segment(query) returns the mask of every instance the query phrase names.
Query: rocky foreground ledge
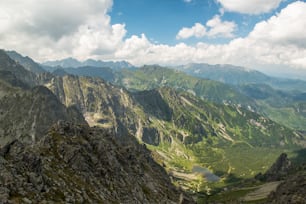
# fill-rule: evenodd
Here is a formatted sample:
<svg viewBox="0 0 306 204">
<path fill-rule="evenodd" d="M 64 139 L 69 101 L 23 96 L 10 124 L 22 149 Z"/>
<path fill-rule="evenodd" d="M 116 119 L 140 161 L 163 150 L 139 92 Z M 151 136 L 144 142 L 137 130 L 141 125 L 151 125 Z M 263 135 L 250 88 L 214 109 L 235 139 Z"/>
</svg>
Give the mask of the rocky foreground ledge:
<svg viewBox="0 0 306 204">
<path fill-rule="evenodd" d="M 167 174 L 162 167 L 155 163 L 146 147 L 137 143 L 133 137 L 119 138 L 115 138 L 111 133 L 99 128 L 90 128 L 87 126 L 73 124 L 61 121 L 54 125 L 42 139 L 34 144 L 25 144 L 17 140 L 15 140 L 0 149 L 0 203 L 195 203 L 188 196 L 171 184 Z"/>
</svg>

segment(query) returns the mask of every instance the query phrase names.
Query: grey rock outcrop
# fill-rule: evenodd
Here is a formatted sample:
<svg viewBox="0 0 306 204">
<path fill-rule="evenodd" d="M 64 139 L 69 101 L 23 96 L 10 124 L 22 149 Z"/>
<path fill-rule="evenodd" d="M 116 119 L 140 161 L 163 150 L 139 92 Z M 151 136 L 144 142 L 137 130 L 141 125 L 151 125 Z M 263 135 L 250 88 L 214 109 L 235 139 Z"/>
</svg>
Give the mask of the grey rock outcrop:
<svg viewBox="0 0 306 204">
<path fill-rule="evenodd" d="M 291 169 L 292 165 L 291 166 L 291 161 L 288 159 L 287 154 L 283 153 L 278 157 L 278 158 L 274 164 L 263 174 L 259 174 L 254 178 L 261 180 L 269 182 L 272 181 L 279 181 L 284 179 L 288 174 Z"/>
<path fill-rule="evenodd" d="M 62 121 L 52 127 L 48 134 L 41 139 L 35 146 L 31 145 L 25 145 L 17 140 L 13 141 L 0 149 L 0 199 L 5 203 L 12 203 L 16 202 L 25 203 L 25 199 L 30 203 L 44 203 L 49 202 L 74 203 L 78 202 L 85 203 L 177 203 L 181 200 L 182 203 L 194 203 L 187 195 L 182 196 L 180 191 L 173 186 L 164 169 L 154 162 L 145 146 L 138 144 L 131 135 L 131 140 L 120 141 L 116 140 L 112 134 L 98 128 L 89 128 L 83 125 L 74 125 L 70 123 Z"/>
<path fill-rule="evenodd" d="M 289 204 L 287 203 L 296 204 L 302 204 L 306 203 L 306 196 L 305 198 L 306 192 L 306 165 L 304 164 L 294 173 L 293 173 L 287 177 L 283 183 L 279 185 L 275 192 L 274 192 L 270 195 L 267 203 L 274 204 Z"/>
<path fill-rule="evenodd" d="M 33 143 L 38 140 L 39 140 L 42 135 L 46 134 L 51 125 L 59 120 L 65 120 L 73 122 L 77 122 L 87 124 L 83 116 L 73 107 L 67 108 L 57 100 L 53 93 L 46 88 L 41 86 L 39 86 L 27 91 L 11 87 L 0 82 L 0 90 L 2 90 L 2 97 L 0 97 L 0 147 L 17 139 L 23 142 L 29 143 Z"/>
</svg>

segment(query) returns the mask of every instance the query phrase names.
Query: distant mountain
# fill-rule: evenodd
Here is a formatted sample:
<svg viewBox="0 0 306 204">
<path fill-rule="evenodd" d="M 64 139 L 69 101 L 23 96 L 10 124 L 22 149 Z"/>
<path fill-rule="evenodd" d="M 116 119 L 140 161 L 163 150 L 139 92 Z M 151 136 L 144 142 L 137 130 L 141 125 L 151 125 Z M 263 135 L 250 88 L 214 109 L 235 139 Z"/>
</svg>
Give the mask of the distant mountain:
<svg viewBox="0 0 306 204">
<path fill-rule="evenodd" d="M 86 66 L 101 67 L 108 67 L 113 69 L 116 70 L 125 68 L 126 69 L 131 69 L 135 68 L 135 66 L 126 61 L 105 61 L 89 59 L 85 61 L 82 63 Z"/>
<path fill-rule="evenodd" d="M 61 76 L 69 74 L 80 76 L 100 77 L 102 79 L 117 85 L 122 86 L 131 91 L 139 91 L 153 89 L 166 86 L 172 87 L 176 89 L 190 92 L 204 99 L 213 101 L 218 103 L 241 104 L 247 106 L 254 107 L 252 100 L 241 94 L 232 87 L 216 81 L 202 79 L 190 76 L 182 72 L 167 68 L 158 66 L 146 66 L 135 69 L 124 69 L 115 71 L 109 68 L 86 66 L 88 67 L 68 68 L 57 68 L 54 73 Z"/>
<path fill-rule="evenodd" d="M 230 67 L 219 66 L 218 68 L 208 64 L 207 73 L 202 70 L 204 74 L 212 72 L 216 69 L 222 70 L 218 73 L 218 77 L 221 72 L 226 76 L 218 81 L 227 82 L 231 86 L 211 80 L 203 79 L 198 78 L 198 75 L 190 76 L 183 71 L 176 71 L 168 68 L 157 66 L 146 66 L 132 70 L 120 70 L 115 71 L 109 68 L 87 67 L 57 69 L 55 74 L 62 76 L 67 74 L 71 74 L 81 76 L 86 76 L 99 77 L 110 82 L 124 87 L 131 91 L 147 90 L 167 86 L 172 87 L 178 90 L 183 90 L 194 94 L 207 100 L 219 103 L 241 105 L 265 115 L 278 122 L 292 128 L 304 130 L 306 121 L 304 105 L 306 101 L 305 93 L 294 90 L 290 90 L 292 86 L 291 82 L 296 85 L 302 90 L 304 81 L 290 80 L 284 81 L 284 79 L 273 78 L 256 71 L 249 71 L 243 68 L 226 65 Z M 280 82 L 285 87 L 283 90 L 273 88 L 269 84 L 274 80 L 277 87 Z M 255 83 L 258 80 L 263 83 Z"/>
<path fill-rule="evenodd" d="M 27 57 L 25 57 L 14 51 L 6 51 L 6 53 L 9 57 L 29 71 L 36 73 L 42 73 L 46 71 L 39 65 L 39 64 L 35 62 L 30 58 L 26 56 Z"/>
<path fill-rule="evenodd" d="M 71 74 L 81 76 L 86 76 L 99 77 L 110 82 L 126 88 L 131 91 L 147 90 L 165 86 L 173 87 L 178 90 L 184 90 L 192 93 L 207 100 L 219 103 L 242 105 L 267 116 L 278 122 L 290 127 L 304 130 L 306 119 L 304 109 L 306 101 L 305 93 L 306 88 L 304 89 L 305 82 L 300 80 L 282 79 L 267 76 L 257 71 L 253 71 L 242 68 L 228 65 L 189 64 L 191 65 L 181 67 L 181 71 L 175 71 L 168 68 L 157 66 L 146 66 L 136 69 L 113 70 L 109 68 L 88 67 L 70 68 L 58 68 L 55 73 L 60 75 Z M 212 79 L 207 80 L 206 76 Z M 203 76 L 203 79 L 198 78 Z"/>
<path fill-rule="evenodd" d="M 306 70 L 302 68 L 297 68 L 289 67 L 291 68 L 286 67 L 282 68 L 275 66 L 277 67 L 272 67 L 274 68 L 269 67 L 269 69 L 263 69 L 260 71 L 268 75 L 281 78 L 295 79 L 304 80 L 305 82 L 306 76 Z"/>
<path fill-rule="evenodd" d="M 55 67 L 57 66 L 65 68 L 68 67 L 77 67 L 82 66 L 82 63 L 79 61 L 75 59 L 70 57 L 71 58 L 61 59 L 63 60 L 47 61 L 42 63 L 42 65 L 47 66 Z"/>
<path fill-rule="evenodd" d="M 115 71 L 112 69 L 108 67 L 102 67 L 88 66 L 84 66 L 86 67 L 68 68 L 59 68 L 52 72 L 52 73 L 56 75 L 63 76 L 69 74 L 80 76 L 87 76 L 94 77 L 98 77 L 105 80 L 110 82 L 114 82 L 116 80 Z"/>
<path fill-rule="evenodd" d="M 305 94 L 297 91 L 289 91 L 277 90 L 266 84 L 248 84 L 244 85 L 237 86 L 237 90 L 253 99 L 256 103 L 257 111 L 267 116 L 273 120 L 280 123 L 292 128 L 296 129 L 305 130 L 306 118 L 306 99 Z"/>
<path fill-rule="evenodd" d="M 306 99 L 305 95 L 306 91 L 306 81 L 290 79 L 277 78 L 268 76 L 260 72 L 252 70 L 248 70 L 242 67 L 237 67 L 230 65 L 219 65 L 197 64 L 191 64 L 177 67 L 181 71 L 196 77 L 214 80 L 231 85 L 235 90 L 248 97 L 256 104 L 254 106 L 256 111 L 267 116 L 275 121 L 295 129 L 305 130 L 306 117 L 305 110 Z"/>
<path fill-rule="evenodd" d="M 219 81 L 227 84 L 236 85 L 241 85 L 254 83 L 259 84 L 266 84 L 276 89 L 289 90 L 293 90 L 306 91 L 306 81 L 290 79 L 280 78 L 268 76 L 258 71 L 253 70 L 249 70 L 245 68 L 231 65 L 220 65 L 198 64 L 188 64 L 184 65 L 175 67 L 177 69 L 189 74 L 193 76 Z"/>
<path fill-rule="evenodd" d="M 53 75 L 58 76 L 62 76 L 69 75 L 68 71 L 67 73 L 63 68 L 58 68 L 53 71 L 52 72 Z"/>
<path fill-rule="evenodd" d="M 124 68 L 129 69 L 135 68 L 133 65 L 125 61 L 104 61 L 98 60 L 88 59 L 85 61 L 81 62 L 73 58 L 67 58 L 65 59 L 53 61 L 49 61 L 42 63 L 43 66 L 47 66 L 47 70 L 49 66 L 50 67 L 59 67 L 57 66 L 64 68 L 75 68 L 88 66 L 93 67 L 106 67 L 110 68 L 114 70 L 119 70 Z"/>
<path fill-rule="evenodd" d="M 228 82 L 229 84 L 222 83 L 217 81 L 200 78 L 195 74 L 193 76 L 189 75 L 183 71 L 180 71 L 158 66 L 145 66 L 135 70 L 123 70 L 117 74 L 116 80 L 116 84 L 123 86 L 131 91 L 148 90 L 160 87 L 171 87 L 177 90 L 181 90 L 189 92 L 203 99 L 221 104 L 230 104 L 244 107 L 264 115 L 282 124 L 295 129 L 305 130 L 306 115 L 305 110 L 306 99 L 304 93 L 306 89 L 302 89 L 303 81 L 289 80 L 285 83 L 282 82 L 282 86 L 288 87 L 282 90 L 273 88 L 268 83 L 256 84 L 254 79 L 251 84 L 246 82 L 253 80 L 253 71 L 249 72 L 241 68 L 230 68 L 229 70 L 234 69 L 234 72 L 228 71 L 232 77 L 237 79 L 240 73 L 242 74 L 240 82 L 235 84 Z M 294 90 L 290 90 L 291 86 L 290 81 L 297 84 L 301 82 L 300 91 Z M 270 77 L 264 75 L 255 71 L 254 74 L 260 78 L 268 80 Z M 250 79 L 247 80 L 242 76 L 247 74 Z M 237 75 L 233 73 L 238 72 Z M 275 82 L 278 80 L 276 77 Z"/>
<path fill-rule="evenodd" d="M 248 97 L 238 92 L 234 87 L 215 81 L 211 80 L 203 79 L 196 77 L 191 76 L 181 71 L 174 70 L 169 68 L 163 67 L 156 65 L 144 66 L 138 69 L 134 70 L 122 70 L 119 74 L 117 84 L 125 87 L 131 91 L 135 91 L 148 90 L 160 87 L 170 87 L 174 88 L 178 90 L 185 91 L 189 92 L 203 99 L 218 103 L 225 104 L 241 104 L 246 107 L 250 107 L 250 109 L 255 107 L 252 100 Z"/>
<path fill-rule="evenodd" d="M 218 65 L 220 64 L 214 65 L 206 64 L 202 63 L 204 64 L 189 64 L 175 67 L 175 68 L 191 75 L 203 78 L 219 81 L 224 83 L 236 85 L 250 83 L 260 83 L 264 81 L 266 81 L 270 79 L 270 77 L 260 72 L 253 70 L 249 70 L 245 68 L 231 65 Z"/>
</svg>

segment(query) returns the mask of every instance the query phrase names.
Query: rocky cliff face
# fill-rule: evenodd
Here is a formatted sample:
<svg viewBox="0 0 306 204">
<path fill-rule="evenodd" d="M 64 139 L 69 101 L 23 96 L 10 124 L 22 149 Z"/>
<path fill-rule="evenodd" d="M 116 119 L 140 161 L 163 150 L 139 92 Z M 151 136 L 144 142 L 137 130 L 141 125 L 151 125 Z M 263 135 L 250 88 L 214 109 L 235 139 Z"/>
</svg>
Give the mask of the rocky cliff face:
<svg viewBox="0 0 306 204">
<path fill-rule="evenodd" d="M 72 107 L 67 108 L 59 102 L 55 96 L 46 88 L 41 86 L 28 90 L 24 90 L 11 87 L 0 82 L 0 85 L 2 92 L 0 99 L 0 146 L 18 139 L 27 143 L 32 143 L 40 139 L 41 135 L 45 134 L 51 125 L 59 120 L 65 120 L 73 122 L 86 123 L 84 117 L 80 114 L 76 108 Z"/>
<path fill-rule="evenodd" d="M 83 113 L 86 119 L 91 126 L 98 126 L 110 129 L 113 129 L 116 134 L 121 135 L 128 133 L 135 134 L 137 130 L 137 125 L 138 121 L 136 112 L 138 111 L 137 107 L 129 94 L 124 90 L 114 86 L 98 78 L 80 77 L 70 75 L 62 77 L 55 77 L 45 84 L 60 100 L 64 105 L 69 106 L 74 105 Z"/>
<path fill-rule="evenodd" d="M 8 83 L 14 85 L 12 86 L 16 86 L 24 88 L 32 87 L 37 84 L 36 83 L 36 75 L 33 73 L 27 70 L 19 64 L 17 63 L 13 60 L 2 50 L 0 50 L 0 80 L 6 81 Z"/>
<path fill-rule="evenodd" d="M 305 189 L 306 183 L 306 163 L 289 165 L 292 163 L 287 159 L 286 155 L 282 154 L 276 162 L 270 169 L 273 169 L 276 176 L 280 177 L 281 174 L 282 183 L 277 187 L 276 191 L 271 193 L 267 199 L 267 203 L 272 204 L 288 204 L 286 203 L 299 204 L 306 203 L 306 187 Z M 276 168 L 280 172 L 275 172 Z M 266 173 L 271 173 L 270 170 Z M 301 157 L 305 157 L 302 154 Z M 306 161 L 303 159 L 304 163 Z"/>
<path fill-rule="evenodd" d="M 286 203 L 299 204 L 306 203 L 306 196 L 305 198 L 306 192 L 306 187 L 305 189 L 306 183 L 306 165 L 303 165 L 297 172 L 289 176 L 288 177 L 283 183 L 279 185 L 275 192 L 274 192 L 269 196 L 268 203 L 275 204 L 288 204 Z"/>
<path fill-rule="evenodd" d="M 132 94 L 124 89 L 114 86 L 98 78 L 82 77 L 68 75 L 63 77 L 53 77 L 45 84 L 60 100 L 65 106 L 75 105 L 83 114 L 91 126 L 96 125 L 106 128 L 114 129 L 118 135 L 123 135 L 129 133 L 137 136 L 142 141 L 149 144 L 157 146 L 163 141 L 172 142 L 173 136 L 185 144 L 197 143 L 210 136 L 217 136 L 218 140 L 222 141 L 231 142 L 238 140 L 248 141 L 252 145 L 258 145 L 259 143 L 263 146 L 280 145 L 288 141 L 288 144 L 298 143 L 300 135 L 294 133 L 290 129 L 282 127 L 272 121 L 257 114 L 239 107 L 212 104 L 201 100 L 191 94 L 181 93 L 170 88 L 163 88 L 149 91 L 145 91 Z M 275 129 L 281 129 L 281 131 L 276 133 Z M 281 144 L 275 144 L 277 140 Z M 164 128 L 167 124 L 167 130 Z M 264 135 L 273 135 L 268 137 Z"/>
<path fill-rule="evenodd" d="M 22 202 L 27 203 L 60 202 L 73 203 L 77 202 L 86 203 L 177 203 L 181 200 L 182 203 L 193 203 L 171 184 L 170 180 L 164 170 L 152 160 L 150 153 L 145 146 L 138 144 L 132 136 L 130 140 L 120 141 L 116 140 L 112 134 L 106 132 L 102 129 L 96 128 L 91 128 L 81 125 L 75 125 L 65 122 L 59 122 L 52 127 L 47 135 L 34 145 L 26 145 L 17 140 L 15 140 L 0 149 L 0 200 L 5 203 L 17 203 Z"/>
</svg>

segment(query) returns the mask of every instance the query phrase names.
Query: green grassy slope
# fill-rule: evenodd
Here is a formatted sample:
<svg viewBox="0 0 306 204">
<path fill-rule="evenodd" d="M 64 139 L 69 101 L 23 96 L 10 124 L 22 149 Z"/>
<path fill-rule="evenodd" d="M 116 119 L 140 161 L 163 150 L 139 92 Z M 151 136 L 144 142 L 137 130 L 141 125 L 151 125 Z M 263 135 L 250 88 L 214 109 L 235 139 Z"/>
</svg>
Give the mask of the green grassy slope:
<svg viewBox="0 0 306 204">
<path fill-rule="evenodd" d="M 225 82 L 229 84 L 225 84 L 215 81 L 207 80 L 188 75 L 182 71 L 175 70 L 157 66 L 145 66 L 135 70 L 123 70 L 117 77 L 117 83 L 132 91 L 148 90 L 160 87 L 171 87 L 176 89 L 176 90 L 188 92 L 203 99 L 222 104 L 242 105 L 241 106 L 257 112 L 264 115 L 277 122 L 291 128 L 296 129 L 305 130 L 306 119 L 303 108 L 298 109 L 306 100 L 302 92 L 289 90 L 283 91 L 274 89 L 268 84 L 256 84 L 252 83 L 234 86 L 230 84 L 229 79 L 226 78 Z M 245 72 L 251 77 L 252 73 Z M 233 73 L 230 77 L 235 77 Z"/>
<path fill-rule="evenodd" d="M 300 92 L 296 91 L 280 91 L 274 89 L 268 85 L 262 84 L 247 84 L 249 85 L 240 86 L 239 89 L 242 93 L 254 99 L 258 108 L 257 110 L 261 113 L 267 116 L 273 120 L 294 129 L 305 130 L 306 118 L 306 102 L 305 93 Z"/>
<path fill-rule="evenodd" d="M 176 180 L 179 184 L 195 190 L 202 190 L 207 187 L 212 188 L 223 186 L 237 182 L 242 179 L 254 177 L 257 173 L 265 171 L 275 160 L 281 152 L 291 152 L 299 147 L 300 141 L 304 139 L 299 133 L 295 132 L 291 129 L 276 123 L 269 119 L 250 111 L 236 106 L 216 104 L 202 100 L 186 92 L 178 92 L 170 88 L 162 88 L 160 89 L 133 94 L 140 103 L 146 112 L 149 113 L 150 122 L 149 126 L 157 130 L 161 136 L 160 143 L 148 147 L 154 152 L 156 157 L 170 172 L 174 172 L 174 176 L 178 172 L 185 175 L 177 174 L 181 180 Z M 192 168 L 196 165 L 207 168 L 222 179 L 217 183 L 208 183 L 204 180 L 192 174 Z M 163 116 L 162 113 L 168 113 Z M 184 178 L 187 182 L 182 181 Z"/>
</svg>

